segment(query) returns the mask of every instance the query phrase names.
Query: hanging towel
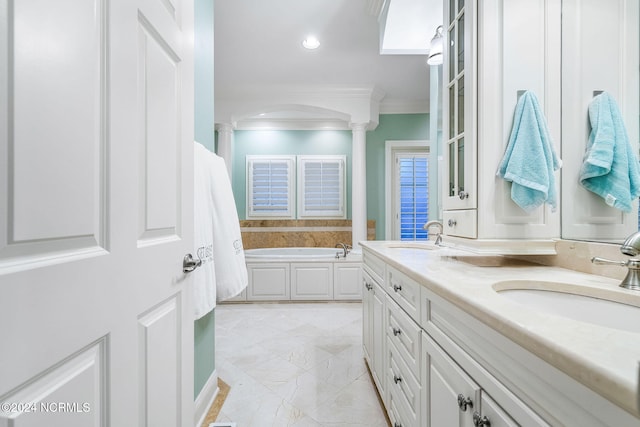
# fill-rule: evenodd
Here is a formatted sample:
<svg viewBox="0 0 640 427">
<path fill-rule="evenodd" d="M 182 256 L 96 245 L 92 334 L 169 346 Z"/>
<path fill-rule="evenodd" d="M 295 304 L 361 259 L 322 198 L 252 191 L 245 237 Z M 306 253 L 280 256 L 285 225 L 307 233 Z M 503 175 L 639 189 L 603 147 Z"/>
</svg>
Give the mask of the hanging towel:
<svg viewBox="0 0 640 427">
<path fill-rule="evenodd" d="M 194 148 L 194 249 L 192 253 L 194 258 L 202 260 L 202 265 L 191 273 L 193 277 L 194 302 L 196 319 L 200 318 L 212 310 L 216 305 L 216 284 L 215 269 L 213 259 L 213 223 L 211 219 L 214 214 L 212 195 L 212 181 L 210 175 L 210 158 L 211 152 L 195 141 Z"/>
<path fill-rule="evenodd" d="M 526 91 L 519 99 L 516 105 L 512 130 L 505 153 L 498 170 L 497 175 L 512 183 L 511 190 L 511 199 L 525 211 L 530 212 L 546 202 L 555 212 L 557 205 L 557 195 L 555 185 L 554 171 L 558 170 L 561 166 L 561 162 L 557 157 L 555 153 L 545 119 L 536 97 L 532 92 Z"/>
<path fill-rule="evenodd" d="M 234 297 L 243 291 L 248 283 L 248 275 L 245 262 L 245 258 L 236 206 L 228 173 L 224 160 L 211 152 L 209 161 L 211 173 L 213 210 L 212 222 L 213 226 L 213 251 L 217 288 L 217 300 L 222 301 Z"/>
<path fill-rule="evenodd" d="M 632 208 L 632 202 L 640 196 L 640 175 L 637 158 L 632 147 L 617 104 L 610 94 L 603 92 L 592 99 L 589 108 L 589 119 L 591 127 L 588 144 L 580 174 L 580 182 L 582 186 L 603 198 L 606 204 L 625 212 L 630 212 Z"/>
</svg>

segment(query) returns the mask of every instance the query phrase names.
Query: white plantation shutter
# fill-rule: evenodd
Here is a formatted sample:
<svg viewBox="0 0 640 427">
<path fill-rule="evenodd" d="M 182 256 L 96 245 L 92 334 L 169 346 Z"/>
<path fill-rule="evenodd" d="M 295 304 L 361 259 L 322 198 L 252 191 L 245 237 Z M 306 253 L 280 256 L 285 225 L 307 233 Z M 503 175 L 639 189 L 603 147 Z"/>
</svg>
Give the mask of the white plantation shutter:
<svg viewBox="0 0 640 427">
<path fill-rule="evenodd" d="M 247 156 L 248 190 L 247 217 L 270 217 L 293 218 L 293 206 L 292 199 L 294 182 L 292 174 L 294 161 L 294 156 Z"/>
<path fill-rule="evenodd" d="M 298 156 L 298 180 L 299 184 L 298 205 L 299 217 L 337 217 L 342 218 L 346 217 L 345 188 L 345 156 Z"/>
</svg>

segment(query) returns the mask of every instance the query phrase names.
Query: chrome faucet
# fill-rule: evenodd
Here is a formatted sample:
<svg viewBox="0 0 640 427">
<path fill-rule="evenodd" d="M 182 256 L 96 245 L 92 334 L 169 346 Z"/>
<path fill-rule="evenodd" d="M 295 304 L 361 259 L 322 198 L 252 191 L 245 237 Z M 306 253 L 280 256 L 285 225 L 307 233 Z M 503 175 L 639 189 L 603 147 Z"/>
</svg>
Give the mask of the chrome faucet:
<svg viewBox="0 0 640 427">
<path fill-rule="evenodd" d="M 335 246 L 335 248 L 342 248 L 343 250 L 343 257 L 345 258 L 348 256 L 347 255 L 352 248 L 353 247 L 344 243 L 337 243 Z M 340 258 L 340 252 L 337 252 L 336 254 L 336 258 Z"/>
<path fill-rule="evenodd" d="M 433 221 L 428 221 L 422 228 L 428 231 L 428 230 L 431 226 L 435 225 L 435 226 L 439 227 L 440 231 L 436 236 L 435 245 L 440 246 L 442 239 L 443 227 L 442 223 L 436 220 L 431 220 Z"/>
<path fill-rule="evenodd" d="M 640 291 L 640 259 L 634 258 L 624 261 L 618 261 L 606 259 L 598 257 L 592 257 L 591 262 L 597 265 L 608 264 L 623 266 L 628 267 L 628 272 L 626 276 L 620 284 L 620 287 L 636 291 Z M 621 253 L 630 256 L 635 256 L 640 254 L 640 232 L 636 232 L 629 236 L 624 242 L 620 248 Z"/>
</svg>

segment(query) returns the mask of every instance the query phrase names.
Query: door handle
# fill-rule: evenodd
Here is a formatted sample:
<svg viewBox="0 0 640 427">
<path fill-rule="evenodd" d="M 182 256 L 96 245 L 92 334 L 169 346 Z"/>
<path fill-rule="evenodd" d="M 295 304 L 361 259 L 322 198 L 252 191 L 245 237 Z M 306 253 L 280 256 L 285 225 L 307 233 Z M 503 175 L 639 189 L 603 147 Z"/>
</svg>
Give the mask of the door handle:
<svg viewBox="0 0 640 427">
<path fill-rule="evenodd" d="M 197 260 L 193 258 L 192 254 L 189 253 L 184 256 L 183 261 L 183 272 L 185 273 L 189 273 L 194 271 L 194 270 L 202 265 L 202 261 L 199 257 Z"/>
</svg>

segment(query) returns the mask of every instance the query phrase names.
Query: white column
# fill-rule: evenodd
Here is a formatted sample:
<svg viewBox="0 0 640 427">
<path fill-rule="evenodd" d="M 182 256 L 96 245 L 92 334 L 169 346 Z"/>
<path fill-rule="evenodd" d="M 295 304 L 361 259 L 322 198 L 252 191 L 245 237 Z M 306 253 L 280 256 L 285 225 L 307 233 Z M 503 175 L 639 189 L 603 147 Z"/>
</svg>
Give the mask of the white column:
<svg viewBox="0 0 640 427">
<path fill-rule="evenodd" d="M 233 148 L 234 132 L 232 124 L 221 123 L 223 124 L 216 124 L 216 129 L 218 132 L 217 154 L 224 159 L 228 172 L 230 180 L 232 180 L 233 154 Z"/>
<path fill-rule="evenodd" d="M 366 182 L 366 124 L 361 123 L 351 124 L 352 132 L 352 232 L 352 244 L 353 248 L 357 247 L 359 241 L 367 240 L 367 221 Z"/>
</svg>

